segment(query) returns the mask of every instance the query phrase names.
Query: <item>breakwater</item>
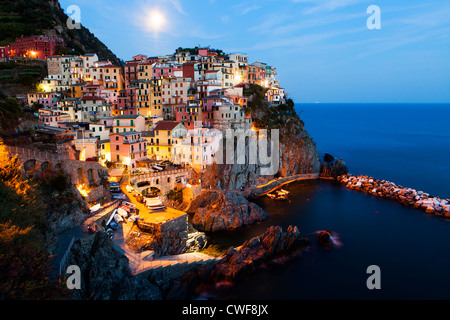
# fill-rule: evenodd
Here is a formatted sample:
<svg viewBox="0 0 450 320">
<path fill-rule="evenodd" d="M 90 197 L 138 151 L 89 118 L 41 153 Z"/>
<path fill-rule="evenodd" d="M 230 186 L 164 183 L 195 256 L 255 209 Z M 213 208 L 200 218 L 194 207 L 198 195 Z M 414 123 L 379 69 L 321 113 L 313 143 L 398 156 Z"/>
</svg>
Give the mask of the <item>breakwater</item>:
<svg viewBox="0 0 450 320">
<path fill-rule="evenodd" d="M 364 175 L 353 176 L 353 175 L 346 174 L 338 177 L 337 180 L 348 188 L 361 191 L 378 197 L 396 200 L 404 205 L 411 206 L 424 210 L 428 213 L 440 216 L 444 216 L 450 219 L 450 199 L 442 199 L 432 196 L 428 193 L 410 188 L 403 187 L 392 182 L 384 180 L 380 180 Z"/>
</svg>

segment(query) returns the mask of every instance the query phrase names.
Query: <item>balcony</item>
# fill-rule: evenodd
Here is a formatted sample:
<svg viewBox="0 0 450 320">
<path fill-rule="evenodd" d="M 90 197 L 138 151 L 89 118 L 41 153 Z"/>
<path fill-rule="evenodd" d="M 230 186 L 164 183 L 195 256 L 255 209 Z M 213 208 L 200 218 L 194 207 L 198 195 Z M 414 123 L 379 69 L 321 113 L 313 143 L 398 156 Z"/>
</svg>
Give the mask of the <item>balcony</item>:
<svg viewBox="0 0 450 320">
<path fill-rule="evenodd" d="M 141 142 L 145 142 L 148 141 L 144 138 L 140 138 L 138 139 L 124 139 L 123 142 L 125 144 L 133 144 Z"/>
</svg>

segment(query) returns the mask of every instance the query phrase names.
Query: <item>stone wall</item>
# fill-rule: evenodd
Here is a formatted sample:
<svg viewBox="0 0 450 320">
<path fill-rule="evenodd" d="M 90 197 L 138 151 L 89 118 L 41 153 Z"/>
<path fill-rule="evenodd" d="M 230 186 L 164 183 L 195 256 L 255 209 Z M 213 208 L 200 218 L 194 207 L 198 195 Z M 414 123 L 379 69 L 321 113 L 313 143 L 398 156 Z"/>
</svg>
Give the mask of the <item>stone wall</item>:
<svg viewBox="0 0 450 320">
<path fill-rule="evenodd" d="M 110 196 L 111 198 L 110 194 L 106 188 L 102 185 L 101 185 L 97 187 L 96 187 L 91 190 L 86 198 L 85 197 L 86 202 L 93 202 L 98 201 L 102 199 L 109 200 Z"/>
<path fill-rule="evenodd" d="M 151 245 L 151 248 L 146 248 L 155 252 L 155 257 L 169 255 L 184 253 L 187 249 L 188 229 L 188 218 L 187 214 L 183 214 L 183 215 L 161 224 L 159 223 L 148 223 L 138 222 L 139 229 L 151 235 L 154 239 Z"/>
<path fill-rule="evenodd" d="M 183 202 L 189 203 L 195 198 L 202 193 L 202 189 L 201 185 L 195 185 L 189 188 L 187 187 L 182 190 L 183 198 Z"/>
</svg>

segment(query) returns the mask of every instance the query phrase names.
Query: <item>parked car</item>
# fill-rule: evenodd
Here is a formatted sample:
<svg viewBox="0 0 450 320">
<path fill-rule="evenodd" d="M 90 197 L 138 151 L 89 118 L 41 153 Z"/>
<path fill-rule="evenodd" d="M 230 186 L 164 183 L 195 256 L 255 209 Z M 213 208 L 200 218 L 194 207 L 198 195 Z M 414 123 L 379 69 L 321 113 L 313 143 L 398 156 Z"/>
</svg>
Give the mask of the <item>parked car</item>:
<svg viewBox="0 0 450 320">
<path fill-rule="evenodd" d="M 125 200 L 127 199 L 126 195 L 122 193 L 113 193 L 113 196 L 112 196 L 114 199 Z"/>
</svg>

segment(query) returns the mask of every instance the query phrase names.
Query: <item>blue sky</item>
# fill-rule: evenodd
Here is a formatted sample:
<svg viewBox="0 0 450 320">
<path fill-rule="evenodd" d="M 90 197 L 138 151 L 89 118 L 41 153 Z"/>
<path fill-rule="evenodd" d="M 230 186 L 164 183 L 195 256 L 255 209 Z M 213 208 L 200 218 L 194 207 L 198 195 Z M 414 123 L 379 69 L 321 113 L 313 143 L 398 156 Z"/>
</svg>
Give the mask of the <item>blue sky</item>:
<svg viewBox="0 0 450 320">
<path fill-rule="evenodd" d="M 160 55 L 171 54 L 178 47 L 210 46 L 228 52 L 242 52 L 249 55 L 250 62 L 261 61 L 276 67 L 282 85 L 295 102 L 409 102 L 413 103 L 436 102 L 450 102 L 450 0 L 409 1 L 399 0 L 214 0 L 60 0 L 62 8 L 66 9 L 71 5 L 78 5 L 81 10 L 81 23 L 88 28 L 119 57 L 127 61 L 135 54 Z M 369 30 L 365 23 L 370 16 L 366 9 L 371 5 L 377 5 L 381 10 L 381 30 Z M 155 10 L 165 17 L 162 25 L 157 28 L 149 20 Z"/>
</svg>

